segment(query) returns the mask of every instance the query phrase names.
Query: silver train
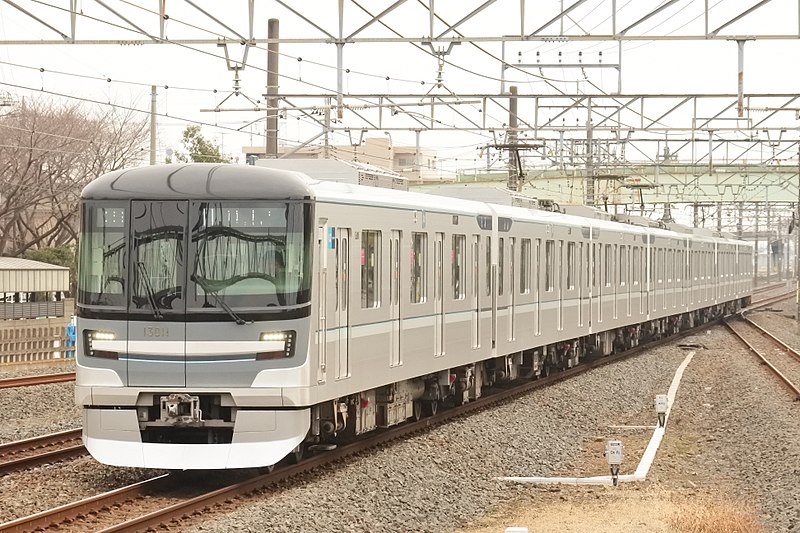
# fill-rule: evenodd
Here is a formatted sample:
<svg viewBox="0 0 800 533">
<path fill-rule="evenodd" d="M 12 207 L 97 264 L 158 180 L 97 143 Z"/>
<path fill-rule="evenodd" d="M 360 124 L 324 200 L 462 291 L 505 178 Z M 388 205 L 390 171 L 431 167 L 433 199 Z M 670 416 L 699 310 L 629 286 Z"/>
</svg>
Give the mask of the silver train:
<svg viewBox="0 0 800 533">
<path fill-rule="evenodd" d="M 745 305 L 751 294 L 752 245 L 727 238 L 664 230 L 522 208 L 314 180 L 304 174 L 246 166 L 195 164 L 146 167 L 110 173 L 95 180 L 82 191 L 82 231 L 80 248 L 76 401 L 83 409 L 83 443 L 98 461 L 112 465 L 174 469 L 215 469 L 269 466 L 287 457 L 297 459 L 309 445 L 324 445 L 435 412 L 442 401 L 462 403 L 481 396 L 482 389 L 499 381 L 535 377 L 573 366 L 590 354 L 609 354 Z"/>
</svg>

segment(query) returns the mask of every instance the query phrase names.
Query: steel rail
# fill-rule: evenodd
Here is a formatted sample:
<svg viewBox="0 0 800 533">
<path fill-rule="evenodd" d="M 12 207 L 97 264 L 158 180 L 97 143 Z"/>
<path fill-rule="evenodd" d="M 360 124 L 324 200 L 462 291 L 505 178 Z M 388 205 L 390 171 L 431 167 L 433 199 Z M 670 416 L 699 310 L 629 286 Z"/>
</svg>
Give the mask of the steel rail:
<svg viewBox="0 0 800 533">
<path fill-rule="evenodd" d="M 800 352 L 790 346 L 770 332 L 744 315 L 740 317 L 750 325 L 756 329 L 766 337 L 782 348 L 786 352 L 800 363 Z"/>
<path fill-rule="evenodd" d="M 28 386 L 75 381 L 76 372 L 68 372 L 66 373 L 49 374 L 28 376 L 4 379 L 0 380 L 0 389 L 9 388 Z"/>
<path fill-rule="evenodd" d="M 757 356 L 768 368 L 794 395 L 796 400 L 800 400 L 800 389 L 793 383 L 781 372 L 738 331 L 731 325 L 729 320 L 723 320 L 725 325 L 741 342 L 747 346 L 749 350 Z"/>
<path fill-rule="evenodd" d="M 159 476 L 98 495 L 61 506 L 25 517 L 20 518 L 0 525 L 0 532 L 22 532 L 46 529 L 51 526 L 84 515 L 104 509 L 109 509 L 113 506 L 150 494 L 172 481 L 169 474 Z"/>
<path fill-rule="evenodd" d="M 780 288 L 784 288 L 787 286 L 786 282 L 778 282 L 759 287 L 754 288 L 752 292 L 753 294 L 757 294 Z"/>
<path fill-rule="evenodd" d="M 73 444 L 81 439 L 82 430 L 80 428 L 8 443 L 0 444 L 0 475 L 25 468 L 56 462 L 88 454 L 82 443 Z M 28 455 L 33 451 L 34 455 Z"/>
<path fill-rule="evenodd" d="M 767 306 L 771 304 L 783 301 L 794 296 L 797 292 L 793 291 L 779 295 L 765 298 L 761 300 L 753 301 L 751 303 L 745 310 L 746 311 L 756 309 Z"/>
</svg>

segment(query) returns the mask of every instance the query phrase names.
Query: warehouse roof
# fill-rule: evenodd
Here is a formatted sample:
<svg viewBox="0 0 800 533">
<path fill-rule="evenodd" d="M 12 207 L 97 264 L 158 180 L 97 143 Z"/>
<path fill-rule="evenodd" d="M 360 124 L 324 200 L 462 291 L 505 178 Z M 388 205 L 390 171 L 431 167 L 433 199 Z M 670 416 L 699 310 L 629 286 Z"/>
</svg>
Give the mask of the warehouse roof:
<svg viewBox="0 0 800 533">
<path fill-rule="evenodd" d="M 0 293 L 13 292 L 36 292 L 69 291 L 69 268 L 21 258 L 0 257 Z"/>
</svg>

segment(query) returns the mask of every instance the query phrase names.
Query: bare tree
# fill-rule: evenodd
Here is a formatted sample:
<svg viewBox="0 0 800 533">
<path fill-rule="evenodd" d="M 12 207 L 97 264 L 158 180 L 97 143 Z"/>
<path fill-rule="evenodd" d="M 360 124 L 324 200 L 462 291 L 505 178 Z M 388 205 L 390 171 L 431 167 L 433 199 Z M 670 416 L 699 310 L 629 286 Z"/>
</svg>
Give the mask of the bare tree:
<svg viewBox="0 0 800 533">
<path fill-rule="evenodd" d="M 77 239 L 79 194 L 84 186 L 103 173 L 141 162 L 147 137 L 146 117 L 111 107 L 101 111 L 88 110 L 80 104 L 62 104 L 30 99 L 12 108 L 10 112 L 0 117 L 0 236 L 0 255 L 17 256 L 30 249 L 74 244 Z"/>
</svg>

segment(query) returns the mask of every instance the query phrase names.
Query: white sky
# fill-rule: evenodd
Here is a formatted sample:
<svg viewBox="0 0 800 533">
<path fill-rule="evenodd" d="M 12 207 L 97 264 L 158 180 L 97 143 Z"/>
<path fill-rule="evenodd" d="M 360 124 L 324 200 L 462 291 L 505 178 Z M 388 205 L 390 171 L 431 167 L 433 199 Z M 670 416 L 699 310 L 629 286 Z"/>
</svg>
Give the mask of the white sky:
<svg viewBox="0 0 800 533">
<path fill-rule="evenodd" d="M 263 143 L 264 121 L 245 126 L 263 115 L 254 113 L 200 113 L 198 109 L 215 107 L 231 90 L 233 74 L 226 70 L 221 47 L 196 45 L 185 47 L 166 44 L 141 46 L 35 45 L 0 46 L 0 83 L 0 89 L 20 98 L 39 93 L 38 89 L 99 101 L 127 105 L 149 112 L 151 83 L 159 86 L 158 109 L 170 117 L 159 117 L 159 160 L 163 159 L 167 148 L 180 149 L 179 138 L 187 119 L 210 123 L 202 129 L 204 136 L 224 145 L 224 152 L 239 157 L 241 146 Z M 733 41 L 646 42 L 626 43 L 623 61 L 623 93 L 736 93 L 737 44 Z M 407 44 L 349 44 L 344 46 L 345 91 L 354 93 L 427 92 L 437 75 L 437 60 Z M 749 41 L 745 48 L 745 92 L 800 93 L 800 41 Z M 281 45 L 281 92 L 318 93 L 336 90 L 335 48 L 332 44 L 286 45 Z M 446 87 L 457 94 L 499 91 L 500 64 L 467 43 L 454 47 L 443 72 Z M 563 62 L 576 62 L 581 50 L 584 62 L 596 62 L 602 50 L 604 63 L 617 62 L 616 43 L 555 43 L 527 42 L 506 44 L 506 61 L 535 63 L 537 50 L 543 63 L 557 63 L 560 50 Z M 798 1 L 774 0 L 721 32 L 727 35 L 798 34 Z M 632 35 L 703 35 L 703 0 L 682 0 L 631 31 Z M 422 135 L 422 145 L 440 149 L 447 168 L 479 166 L 479 148 L 492 140 L 487 133 L 430 132 Z M 208 38 L 233 35 L 183 1 L 167 1 L 168 38 Z M 520 33 L 518 0 L 500 0 L 458 29 L 468 36 L 491 36 Z M 610 34 L 612 0 L 587 0 L 563 24 L 568 34 Z M 256 37 L 266 38 L 266 19 L 274 17 L 281 19 L 281 37 L 323 37 L 318 31 L 271 0 L 256 0 Z M 8 5 L 0 1 L 0 40 L 59 38 L 55 33 Z M 405 37 L 429 34 L 427 12 L 418 0 L 409 0 L 383 20 Z M 243 94 L 261 101 L 266 81 L 266 46 L 250 50 L 247 68 L 241 72 Z M 247 35 L 246 0 L 195 0 L 202 7 L 242 34 Z M 150 33 L 158 34 L 157 18 L 141 9 L 158 10 L 158 0 L 103 0 Z M 337 34 L 336 0 L 289 1 L 292 6 L 332 34 Z M 52 7 L 68 7 L 67 0 L 15 0 L 18 4 L 69 34 L 69 15 Z M 142 38 L 139 34 L 79 16 L 77 39 Z M 658 0 L 616 0 L 619 30 L 666 2 Z M 298 143 L 320 132 L 319 127 L 293 115 L 280 121 L 280 138 L 287 143 Z M 757 0 L 709 0 L 712 10 L 708 28 L 713 29 L 753 5 Z M 525 30 L 531 32 L 557 13 L 561 0 L 527 1 Z M 594 92 L 577 69 L 551 68 L 541 72 L 550 78 L 569 82 L 552 84 L 569 92 Z M 451 24 L 482 4 L 483 0 L 436 1 L 437 12 Z M 532 75 L 510 70 L 506 72 L 524 94 L 552 94 L 557 90 Z M 124 27 L 125 23 L 94 0 L 82 0 L 79 6 L 82 14 Z M 616 70 L 586 69 L 588 80 L 609 93 L 617 88 Z M 355 4 L 345 0 L 345 36 L 353 32 L 369 19 Z M 438 107 L 437 118 L 445 124 L 466 124 L 457 114 Z M 377 22 L 358 36 L 367 38 L 393 35 Z M 413 131 L 392 132 L 392 143 L 414 145 Z M 376 14 L 395 0 L 358 1 Z M 507 119 L 496 109 L 487 115 L 488 122 L 499 128 Z M 474 121 L 481 122 L 478 106 L 465 106 L 458 109 Z M 405 128 L 416 127 L 410 118 L 399 116 L 386 123 Z M 585 123 L 585 111 L 567 114 L 566 124 Z M 480 45 L 498 58 L 502 52 L 499 42 Z M 241 97 L 227 100 L 232 108 L 250 105 Z M 346 113 L 344 124 L 356 128 L 363 123 Z M 55 74 L 53 70 L 101 78 L 97 80 Z M 332 136 L 333 144 L 348 144 L 347 135 Z M 788 128 L 798 128 L 798 121 L 782 116 Z M 241 57 L 241 47 L 230 47 L 231 58 Z M 541 33 L 556 34 L 559 22 Z M 296 100 L 295 105 L 321 103 Z M 468 74 L 456 66 L 481 74 Z M 17 68 L 10 63 L 37 69 Z M 439 33 L 446 27 L 437 22 Z M 370 135 L 386 137 L 381 131 Z M 521 117 L 527 112 L 521 103 Z"/>
</svg>

